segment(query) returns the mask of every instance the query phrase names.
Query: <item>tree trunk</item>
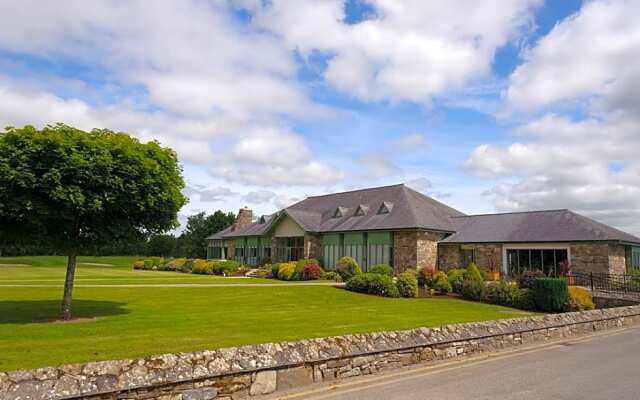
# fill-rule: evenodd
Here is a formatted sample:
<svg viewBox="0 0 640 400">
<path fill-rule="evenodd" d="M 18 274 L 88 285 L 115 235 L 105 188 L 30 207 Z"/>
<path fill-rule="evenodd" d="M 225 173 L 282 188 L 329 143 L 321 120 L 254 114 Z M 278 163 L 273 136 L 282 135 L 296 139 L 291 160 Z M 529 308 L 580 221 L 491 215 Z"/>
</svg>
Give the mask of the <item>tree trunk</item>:
<svg viewBox="0 0 640 400">
<path fill-rule="evenodd" d="M 63 320 L 71 320 L 72 293 L 73 289 L 76 266 L 77 250 L 73 249 L 68 254 L 68 261 L 64 289 L 64 293 L 61 308 L 61 313 L 60 318 Z"/>
</svg>

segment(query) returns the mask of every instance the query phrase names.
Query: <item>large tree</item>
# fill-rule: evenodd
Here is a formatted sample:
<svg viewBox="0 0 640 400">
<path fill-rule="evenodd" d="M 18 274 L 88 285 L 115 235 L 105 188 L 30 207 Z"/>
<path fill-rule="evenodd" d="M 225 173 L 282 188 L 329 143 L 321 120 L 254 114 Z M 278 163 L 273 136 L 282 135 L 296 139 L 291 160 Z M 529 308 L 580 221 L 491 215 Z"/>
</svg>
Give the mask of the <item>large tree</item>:
<svg viewBox="0 0 640 400">
<path fill-rule="evenodd" d="M 235 216 L 232 212 L 226 213 L 217 209 L 212 215 L 207 215 L 203 212 L 189 216 L 187 222 L 185 229 L 178 239 L 178 251 L 182 256 L 197 258 L 206 258 L 206 237 L 212 234 L 222 230 L 234 223 Z"/>
<path fill-rule="evenodd" d="M 142 143 L 129 135 L 99 128 L 88 132 L 60 124 L 39 130 L 31 126 L 20 128 L 8 128 L 0 134 L 0 234 L 2 240 L 25 243 L 44 241 L 65 251 L 68 260 L 61 311 L 61 319 L 70 319 L 74 276 L 76 268 L 76 258 L 81 249 L 116 240 L 139 239 L 154 233 L 161 233 L 178 225 L 177 212 L 187 201 L 181 192 L 184 184 L 176 153 L 170 149 L 161 147 L 157 142 Z"/>
<path fill-rule="evenodd" d="M 177 239 L 174 235 L 168 234 L 160 234 L 156 235 L 152 235 L 149 239 L 147 244 L 147 248 L 146 255 L 157 256 L 170 257 L 174 255 L 176 248 L 177 243 Z"/>
</svg>

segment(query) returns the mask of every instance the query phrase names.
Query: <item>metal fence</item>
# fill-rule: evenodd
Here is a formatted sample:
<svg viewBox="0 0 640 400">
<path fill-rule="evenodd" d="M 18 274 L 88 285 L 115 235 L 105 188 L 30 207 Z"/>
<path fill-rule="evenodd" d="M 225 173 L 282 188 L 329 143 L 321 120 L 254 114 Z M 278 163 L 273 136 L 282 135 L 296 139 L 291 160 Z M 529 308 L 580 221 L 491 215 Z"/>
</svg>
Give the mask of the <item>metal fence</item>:
<svg viewBox="0 0 640 400">
<path fill-rule="evenodd" d="M 594 292 L 601 292 L 621 294 L 640 298 L 640 275 L 618 275 L 599 273 L 573 273 L 571 277 L 568 277 L 575 285 L 590 288 Z"/>
</svg>

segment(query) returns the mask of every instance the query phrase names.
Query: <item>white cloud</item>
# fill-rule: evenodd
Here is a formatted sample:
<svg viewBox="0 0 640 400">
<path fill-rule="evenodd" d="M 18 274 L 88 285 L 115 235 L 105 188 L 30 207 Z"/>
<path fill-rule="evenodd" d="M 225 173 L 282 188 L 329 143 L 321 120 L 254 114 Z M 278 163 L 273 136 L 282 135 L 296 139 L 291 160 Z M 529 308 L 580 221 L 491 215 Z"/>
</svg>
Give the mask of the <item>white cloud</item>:
<svg viewBox="0 0 640 400">
<path fill-rule="evenodd" d="M 201 202 L 218 202 L 230 197 L 238 194 L 228 188 L 224 187 L 216 187 L 210 188 L 203 185 L 195 184 L 193 185 L 188 185 L 183 191 L 184 194 L 189 197 L 198 196 L 198 200 Z"/>
<path fill-rule="evenodd" d="M 613 1 L 591 1 L 584 4 L 580 12 L 560 23 L 534 47 L 525 52 L 525 61 L 511 76 L 506 100 L 508 108 L 536 111 L 555 104 L 559 107 L 555 114 L 548 113 L 518 128 L 519 141 L 506 146 L 484 144 L 476 147 L 466 162 L 466 167 L 477 175 L 501 180 L 491 191 L 498 210 L 523 210 L 549 208 L 570 208 L 640 235 L 640 160 L 637 155 L 640 148 L 640 118 L 638 102 L 630 94 L 640 81 L 640 64 L 634 61 L 640 58 L 640 9 L 637 2 Z M 562 114 L 562 106 L 578 110 L 579 119 L 567 111 Z"/>
<path fill-rule="evenodd" d="M 424 135 L 420 133 L 414 133 L 403 136 L 399 138 L 394 141 L 394 146 L 397 150 L 402 151 L 416 151 L 422 148 L 426 147 L 426 140 Z"/>
<path fill-rule="evenodd" d="M 386 154 L 373 152 L 375 153 L 368 153 L 358 159 L 357 163 L 359 167 L 357 176 L 368 179 L 376 179 L 383 178 L 400 174 L 403 171 L 391 161 L 390 157 Z"/>
<path fill-rule="evenodd" d="M 276 197 L 276 193 L 268 190 L 260 190 L 256 191 L 252 191 L 245 194 L 242 198 L 243 201 L 254 204 L 259 204 L 266 203 L 270 201 Z"/>
<path fill-rule="evenodd" d="M 295 196 L 291 196 L 287 194 L 278 194 L 274 199 L 274 204 L 277 208 L 278 209 L 282 209 L 290 206 L 302 200 L 302 198 L 300 197 Z"/>
<path fill-rule="evenodd" d="M 473 79 L 487 76 L 497 48 L 519 37 L 531 24 L 532 11 L 542 2 L 537 0 L 450 1 L 446 3 L 428 2 L 420 0 L 401 2 L 393 0 L 373 0 L 374 14 L 370 19 L 351 25 L 344 22 L 344 7 L 341 0 L 316 2 L 310 1 L 274 1 L 264 5 L 254 5 L 254 24 L 277 33 L 291 49 L 297 49 L 304 57 L 317 50 L 330 56 L 324 75 L 325 79 L 336 88 L 366 101 L 376 101 L 385 99 L 428 102 L 433 96 L 452 89 L 458 89 Z"/>
<path fill-rule="evenodd" d="M 640 3 L 636 1 L 612 0 L 610 1 L 587 1 L 578 13 L 556 25 L 552 31 L 544 37 L 532 48 L 524 52 L 524 62 L 515 70 L 510 79 L 510 85 L 506 93 L 508 103 L 512 108 L 531 109 L 565 100 L 575 100 L 584 98 L 605 97 L 607 103 L 619 100 L 627 104 L 638 103 L 628 96 L 633 84 L 640 84 L 640 75 L 637 61 L 640 57 Z"/>
</svg>

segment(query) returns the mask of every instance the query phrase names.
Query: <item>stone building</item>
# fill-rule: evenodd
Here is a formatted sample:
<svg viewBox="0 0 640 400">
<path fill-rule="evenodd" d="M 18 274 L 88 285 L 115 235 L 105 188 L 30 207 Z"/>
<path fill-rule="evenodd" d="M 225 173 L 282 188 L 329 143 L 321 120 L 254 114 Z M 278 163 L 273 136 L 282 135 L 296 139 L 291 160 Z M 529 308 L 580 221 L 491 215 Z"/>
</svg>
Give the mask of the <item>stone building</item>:
<svg viewBox="0 0 640 400">
<path fill-rule="evenodd" d="M 208 258 L 232 259 L 250 265 L 310 258 L 320 259 L 325 269 L 332 270 L 341 256 L 353 256 L 365 271 L 372 265 L 383 263 L 391 265 L 397 270 L 426 268 L 430 270 L 464 267 L 473 261 L 483 269 L 499 271 L 507 275 L 516 275 L 526 270 L 540 270 L 549 275 L 558 275 L 568 260 L 575 271 L 613 273 L 618 274 L 640 266 L 640 238 L 567 210 L 554 210 L 501 214 L 467 215 L 401 184 L 311 197 L 270 215 L 254 218 L 251 210 L 242 207 L 233 226 L 209 237 Z"/>
</svg>

